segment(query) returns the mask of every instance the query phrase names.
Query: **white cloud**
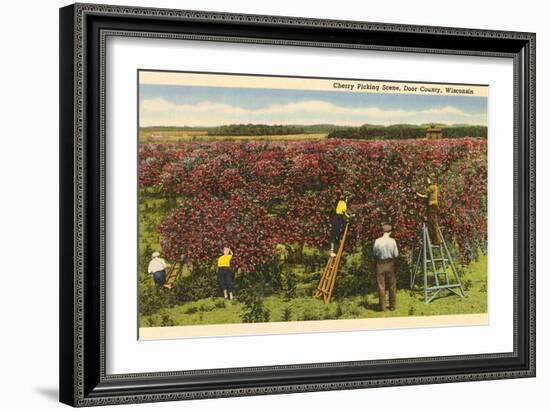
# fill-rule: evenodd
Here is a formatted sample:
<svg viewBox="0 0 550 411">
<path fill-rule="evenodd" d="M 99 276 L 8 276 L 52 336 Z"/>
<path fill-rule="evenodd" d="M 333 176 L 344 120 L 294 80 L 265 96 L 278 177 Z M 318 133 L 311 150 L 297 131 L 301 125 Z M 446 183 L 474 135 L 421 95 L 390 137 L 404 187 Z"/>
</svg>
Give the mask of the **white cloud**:
<svg viewBox="0 0 550 411">
<path fill-rule="evenodd" d="M 155 98 L 142 101 L 140 117 L 141 126 L 213 126 L 236 123 L 289 124 L 312 124 L 327 123 L 354 126 L 367 123 L 382 124 L 408 123 L 417 124 L 429 122 L 485 124 L 487 120 L 486 114 L 470 114 L 452 106 L 422 110 L 387 110 L 372 106 L 368 107 L 345 107 L 321 100 L 312 100 L 272 105 L 256 109 L 249 109 L 237 106 L 209 101 L 204 101 L 197 104 L 175 104 L 162 98 Z"/>
</svg>

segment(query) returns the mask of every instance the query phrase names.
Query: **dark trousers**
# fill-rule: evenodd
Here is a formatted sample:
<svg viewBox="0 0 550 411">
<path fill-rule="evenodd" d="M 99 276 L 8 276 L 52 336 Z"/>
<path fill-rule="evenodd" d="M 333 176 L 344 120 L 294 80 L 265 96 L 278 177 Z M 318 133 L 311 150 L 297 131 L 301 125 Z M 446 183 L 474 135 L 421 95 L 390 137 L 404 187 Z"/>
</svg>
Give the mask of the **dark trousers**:
<svg viewBox="0 0 550 411">
<path fill-rule="evenodd" d="M 332 220 L 330 238 L 331 243 L 336 244 L 340 240 L 344 223 L 344 215 L 336 214 L 335 213 Z"/>
<path fill-rule="evenodd" d="M 165 270 L 161 270 L 153 273 L 153 278 L 155 283 L 158 287 L 162 287 L 163 286 L 165 282 L 166 274 Z"/>
<path fill-rule="evenodd" d="M 429 205 L 427 215 L 428 230 L 431 242 L 434 245 L 439 245 L 443 243 L 443 239 L 442 239 L 439 226 L 438 219 L 439 210 L 437 205 Z"/>
<path fill-rule="evenodd" d="M 394 259 L 389 259 L 385 260 L 376 260 L 376 279 L 379 297 L 379 311 L 385 311 L 385 303 L 386 279 L 388 283 L 390 310 L 394 310 L 396 307 L 396 296 L 397 278 Z"/>
<path fill-rule="evenodd" d="M 219 267 L 218 270 L 218 278 L 220 286 L 222 289 L 231 292 L 233 291 L 233 281 L 232 270 L 228 267 Z"/>
</svg>

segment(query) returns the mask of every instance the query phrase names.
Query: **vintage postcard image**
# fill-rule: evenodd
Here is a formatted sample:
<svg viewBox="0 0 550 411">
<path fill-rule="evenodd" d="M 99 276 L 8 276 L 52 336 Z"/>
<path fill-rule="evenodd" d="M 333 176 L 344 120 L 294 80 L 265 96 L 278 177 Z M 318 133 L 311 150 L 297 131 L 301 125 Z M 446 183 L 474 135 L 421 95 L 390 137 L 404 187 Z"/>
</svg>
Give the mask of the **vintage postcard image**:
<svg viewBox="0 0 550 411">
<path fill-rule="evenodd" d="M 140 70 L 138 74 L 139 238 L 138 251 L 139 338 L 143 340 L 170 338 L 475 325 L 488 325 L 487 218 L 487 108 L 490 87 L 483 85 L 423 83 L 385 80 L 340 79 Z"/>
</svg>

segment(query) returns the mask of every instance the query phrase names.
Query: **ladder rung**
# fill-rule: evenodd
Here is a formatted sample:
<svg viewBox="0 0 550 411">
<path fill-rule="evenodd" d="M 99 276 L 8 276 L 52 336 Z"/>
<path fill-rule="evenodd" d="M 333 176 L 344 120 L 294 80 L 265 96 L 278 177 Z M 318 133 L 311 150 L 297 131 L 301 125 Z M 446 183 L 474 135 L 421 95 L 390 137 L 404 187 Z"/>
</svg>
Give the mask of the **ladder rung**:
<svg viewBox="0 0 550 411">
<path fill-rule="evenodd" d="M 437 258 L 432 260 L 428 259 L 427 258 L 426 262 L 441 262 L 446 261 L 444 262 L 450 261 L 446 258 Z"/>
<path fill-rule="evenodd" d="M 428 287 L 427 289 L 430 291 L 435 290 L 446 289 L 462 287 L 460 284 L 446 284 L 444 285 Z"/>
</svg>

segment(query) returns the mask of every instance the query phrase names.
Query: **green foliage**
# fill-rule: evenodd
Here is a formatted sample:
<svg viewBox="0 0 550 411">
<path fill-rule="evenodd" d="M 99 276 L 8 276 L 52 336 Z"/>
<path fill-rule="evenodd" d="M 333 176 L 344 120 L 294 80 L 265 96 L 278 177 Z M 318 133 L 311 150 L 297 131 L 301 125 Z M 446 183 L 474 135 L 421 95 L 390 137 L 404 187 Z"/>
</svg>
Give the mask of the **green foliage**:
<svg viewBox="0 0 550 411">
<path fill-rule="evenodd" d="M 464 126 L 456 126 L 444 127 L 442 130 L 442 134 L 443 138 L 450 138 L 473 137 L 480 137 L 487 138 L 487 126 L 478 126 L 466 125 Z"/>
<path fill-rule="evenodd" d="M 299 134 L 303 134 L 306 132 L 304 127 L 300 126 L 284 125 L 274 125 L 252 124 L 232 124 L 208 129 L 208 135 L 215 136 L 236 136 L 240 135 L 259 136 L 280 135 Z"/>
<path fill-rule="evenodd" d="M 292 315 L 292 310 L 290 306 L 286 306 L 283 311 L 283 312 L 281 320 L 286 322 L 291 321 Z"/>
<path fill-rule="evenodd" d="M 341 318 L 343 315 L 343 310 L 341 304 L 338 303 L 336 308 L 336 312 L 335 314 L 336 318 Z"/>
<path fill-rule="evenodd" d="M 198 307 L 196 306 L 192 306 L 188 308 L 185 311 L 186 314 L 193 314 L 199 311 Z"/>
<path fill-rule="evenodd" d="M 242 322 L 246 323 L 269 322 L 270 314 L 269 310 L 266 309 L 263 303 L 263 299 L 255 295 L 248 295 L 244 298 L 243 302 L 247 310 L 242 314 Z"/>
<path fill-rule="evenodd" d="M 174 287 L 171 291 L 174 301 L 179 303 L 184 302 L 193 301 L 221 294 L 217 280 L 217 270 L 213 265 L 205 264 L 194 264 L 190 270 L 190 275 L 186 276 L 180 276 L 177 280 Z"/>
<path fill-rule="evenodd" d="M 184 314 L 191 314 L 209 312 L 219 308 L 226 308 L 226 304 L 224 300 L 220 298 L 221 299 L 213 298 L 206 298 L 208 299 L 203 299 L 194 304 L 191 305 L 184 310 Z"/>
<path fill-rule="evenodd" d="M 162 320 L 161 325 L 162 327 L 173 326 L 175 325 L 175 321 L 173 319 L 169 314 L 165 313 L 162 316 Z"/>
<path fill-rule="evenodd" d="M 415 125 L 403 124 L 401 125 L 381 126 L 365 125 L 358 127 L 352 127 L 339 129 L 331 131 L 328 136 L 330 138 L 341 138 L 369 140 L 382 139 L 414 139 L 427 137 L 426 136 L 429 125 Z M 442 126 L 442 138 L 479 137 L 487 138 L 487 126 L 481 126 L 465 125 L 459 126 Z"/>
<path fill-rule="evenodd" d="M 281 271 L 281 292 L 284 300 L 288 301 L 291 299 L 296 297 L 296 292 L 298 280 L 296 275 L 293 270 L 292 270 L 287 267 Z"/>
<path fill-rule="evenodd" d="M 239 301 L 244 305 L 245 309 L 241 318 L 243 323 L 248 323 L 265 322 L 269 321 L 270 315 L 270 311 L 265 307 L 264 302 L 265 288 L 264 283 L 258 281 L 258 277 L 261 278 L 261 275 L 255 274 L 242 276 L 239 285 Z"/>
<path fill-rule="evenodd" d="M 320 320 L 320 316 L 318 312 L 313 310 L 310 308 L 306 308 L 301 314 L 299 317 L 300 322 L 301 321 Z"/>
<path fill-rule="evenodd" d="M 168 305 L 169 297 L 165 290 L 156 286 L 152 277 L 147 275 L 141 275 L 140 283 L 139 304 L 140 315 L 149 315 Z"/>
<path fill-rule="evenodd" d="M 306 273 L 310 273 L 322 270 L 323 266 L 325 262 L 325 256 L 321 252 L 321 250 L 312 247 L 304 246 L 303 251 L 302 259 L 302 263 L 304 266 L 304 270 Z"/>
</svg>

